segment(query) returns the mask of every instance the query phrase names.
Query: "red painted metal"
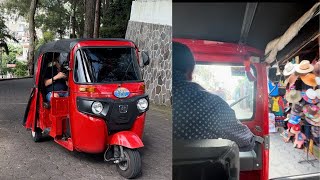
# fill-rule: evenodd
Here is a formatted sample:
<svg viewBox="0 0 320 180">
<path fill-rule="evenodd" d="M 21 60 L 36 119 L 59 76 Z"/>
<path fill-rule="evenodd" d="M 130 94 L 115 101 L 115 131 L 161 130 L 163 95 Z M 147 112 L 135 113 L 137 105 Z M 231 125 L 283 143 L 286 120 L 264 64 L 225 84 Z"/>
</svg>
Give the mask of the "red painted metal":
<svg viewBox="0 0 320 180">
<path fill-rule="evenodd" d="M 180 42 L 187 45 L 192 52 L 197 63 L 201 63 L 204 62 L 208 63 L 229 64 L 245 64 L 250 56 L 257 56 L 261 58 L 263 56 L 263 52 L 257 49 L 247 46 L 239 46 L 238 44 L 204 40 L 184 39 L 175 39 L 172 41 Z M 255 67 L 257 73 L 256 78 L 256 92 L 255 97 L 256 97 L 254 118 L 250 121 L 243 121 L 243 124 L 247 125 L 254 134 L 263 137 L 269 135 L 268 118 L 268 102 L 267 81 L 266 66 L 261 63 L 255 63 L 251 64 Z M 240 180 L 268 180 L 269 164 L 269 150 L 264 148 L 264 146 L 261 147 L 263 165 L 262 163 L 262 170 L 240 172 Z M 260 126 L 263 131 L 257 131 L 256 126 Z"/>
<path fill-rule="evenodd" d="M 130 148 L 136 148 L 143 147 L 142 139 L 145 121 L 145 112 L 137 117 L 131 129 L 126 131 L 115 132 L 110 134 L 106 123 L 104 119 L 82 113 L 77 110 L 76 98 L 80 96 L 90 98 L 107 98 L 118 99 L 113 93 L 119 86 L 127 88 L 130 92 L 130 96 L 127 98 L 145 94 L 145 82 L 134 82 L 118 84 L 94 84 L 90 85 L 80 84 L 76 84 L 73 79 L 74 55 L 78 48 L 85 47 L 131 47 L 136 48 L 136 53 L 137 59 L 139 62 L 138 49 L 133 42 L 127 41 L 103 40 L 91 41 L 83 41 L 76 44 L 70 53 L 69 67 L 70 67 L 68 83 L 69 87 L 69 96 L 64 98 L 52 98 L 50 103 L 51 107 L 50 110 L 46 109 L 42 106 L 42 99 L 41 95 L 38 97 L 38 89 L 39 79 L 42 61 L 42 56 L 39 57 L 35 84 L 36 84 L 35 93 L 31 102 L 31 108 L 27 119 L 26 128 L 32 128 L 35 118 L 35 110 L 37 98 L 40 98 L 39 100 L 40 104 L 39 109 L 38 127 L 42 129 L 49 127 L 51 128 L 50 135 L 54 138 L 57 143 L 71 151 L 76 150 L 81 152 L 94 153 L 100 153 L 105 151 L 108 144 L 121 145 Z M 67 129 L 66 125 L 69 120 L 71 138 L 62 141 L 61 136 Z M 94 92 L 81 92 L 79 88 L 94 88 Z"/>
<path fill-rule="evenodd" d="M 110 136 L 110 145 L 118 145 L 126 147 L 132 149 L 140 148 L 144 146 L 142 141 L 139 136 L 134 133 L 130 131 L 122 131 L 117 133 L 116 133 Z"/>
</svg>

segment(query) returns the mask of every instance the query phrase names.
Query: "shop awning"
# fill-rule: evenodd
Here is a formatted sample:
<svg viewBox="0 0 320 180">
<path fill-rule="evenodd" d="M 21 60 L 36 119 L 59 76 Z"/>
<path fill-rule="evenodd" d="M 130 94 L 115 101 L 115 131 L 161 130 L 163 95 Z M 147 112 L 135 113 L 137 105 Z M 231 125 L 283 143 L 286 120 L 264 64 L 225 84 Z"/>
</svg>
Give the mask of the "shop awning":
<svg viewBox="0 0 320 180">
<path fill-rule="evenodd" d="M 277 57 L 278 52 L 282 50 L 287 44 L 297 36 L 299 32 L 312 18 L 316 17 L 319 13 L 320 2 L 318 3 L 317 3 L 308 11 L 288 28 L 284 34 L 278 38 L 275 39 L 268 43 L 266 47 L 265 52 L 266 57 L 265 60 L 267 63 L 271 63 L 275 61 Z M 315 29 L 310 33 L 317 33 L 315 34 L 311 34 L 311 36 L 316 36 L 319 32 L 319 24 L 316 24 L 317 21 L 312 21 L 314 22 L 311 27 L 308 28 L 309 31 L 313 29 Z M 310 35 L 305 37 L 304 36 L 305 40 L 309 38 Z M 315 19 L 318 20 L 320 19 Z"/>
</svg>

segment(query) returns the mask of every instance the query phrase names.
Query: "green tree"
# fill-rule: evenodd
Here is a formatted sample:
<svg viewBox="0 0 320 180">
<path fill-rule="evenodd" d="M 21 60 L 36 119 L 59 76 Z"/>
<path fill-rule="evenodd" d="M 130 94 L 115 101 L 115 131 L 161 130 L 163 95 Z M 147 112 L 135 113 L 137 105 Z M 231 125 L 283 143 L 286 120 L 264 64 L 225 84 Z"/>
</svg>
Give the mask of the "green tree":
<svg viewBox="0 0 320 180">
<path fill-rule="evenodd" d="M 14 75 L 17 77 L 23 77 L 27 75 L 28 73 L 28 68 L 27 63 L 18 61 L 16 63 L 16 67 L 14 69 Z"/>
<path fill-rule="evenodd" d="M 111 1 L 106 12 L 105 10 L 104 13 L 101 19 L 102 25 L 101 30 L 100 28 L 101 37 L 112 38 L 124 38 L 126 32 L 127 26 L 130 16 L 132 0 L 119 0 L 115 1 Z"/>
<path fill-rule="evenodd" d="M 47 31 L 43 33 L 43 38 L 40 39 L 36 41 L 36 49 L 37 51 L 39 47 L 44 44 L 54 40 L 55 38 L 55 37 L 54 33 L 50 31 Z"/>
<path fill-rule="evenodd" d="M 13 40 L 17 42 L 18 42 L 14 37 L 9 31 L 6 25 L 5 26 L 5 21 L 3 17 L 3 16 L 0 15 L 0 51 L 2 47 L 8 55 L 9 54 L 9 50 L 7 42 L 9 40 Z M 1 53 L 0 55 L 0 60 L 1 58 Z"/>
</svg>

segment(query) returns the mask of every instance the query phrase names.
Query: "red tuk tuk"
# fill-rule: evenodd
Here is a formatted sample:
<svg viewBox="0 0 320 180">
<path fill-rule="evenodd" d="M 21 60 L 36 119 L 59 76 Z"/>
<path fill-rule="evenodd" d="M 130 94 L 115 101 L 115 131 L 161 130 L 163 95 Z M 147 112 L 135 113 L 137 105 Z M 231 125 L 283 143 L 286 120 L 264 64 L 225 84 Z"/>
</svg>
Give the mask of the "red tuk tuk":
<svg viewBox="0 0 320 180">
<path fill-rule="evenodd" d="M 144 146 L 142 140 L 144 128 L 146 113 L 149 107 L 148 95 L 145 94 L 145 86 L 140 71 L 139 66 L 144 66 L 149 64 L 149 57 L 145 52 L 141 52 L 142 60 L 140 63 L 138 47 L 131 41 L 123 39 L 66 39 L 48 43 L 40 47 L 35 57 L 34 74 L 34 86 L 31 93 L 27 108 L 25 112 L 24 123 L 25 128 L 30 129 L 34 142 L 40 142 L 42 136 L 46 133 L 53 138 L 55 142 L 71 151 L 75 150 L 80 152 L 93 153 L 100 153 L 104 152 L 104 157 L 105 161 L 110 161 L 117 164 L 118 170 L 121 175 L 127 178 L 135 178 L 141 171 L 141 159 L 138 149 Z M 61 67 L 67 76 L 68 88 L 67 92 L 69 96 L 61 97 L 52 96 L 49 102 L 46 97 L 46 89 L 44 81 L 45 74 L 52 71 L 52 64 L 54 57 L 59 55 Z"/>
</svg>

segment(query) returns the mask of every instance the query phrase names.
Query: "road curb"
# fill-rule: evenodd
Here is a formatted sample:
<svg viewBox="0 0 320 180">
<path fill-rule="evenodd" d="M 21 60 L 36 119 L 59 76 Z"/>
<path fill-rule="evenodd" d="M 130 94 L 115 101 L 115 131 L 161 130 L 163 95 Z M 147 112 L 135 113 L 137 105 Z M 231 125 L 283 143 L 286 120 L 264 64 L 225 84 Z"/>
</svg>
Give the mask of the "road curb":
<svg viewBox="0 0 320 180">
<path fill-rule="evenodd" d="M 32 78 L 32 76 L 29 76 L 27 77 L 14 78 L 10 78 L 0 79 L 0 81 L 14 80 L 25 79 Z"/>
</svg>

